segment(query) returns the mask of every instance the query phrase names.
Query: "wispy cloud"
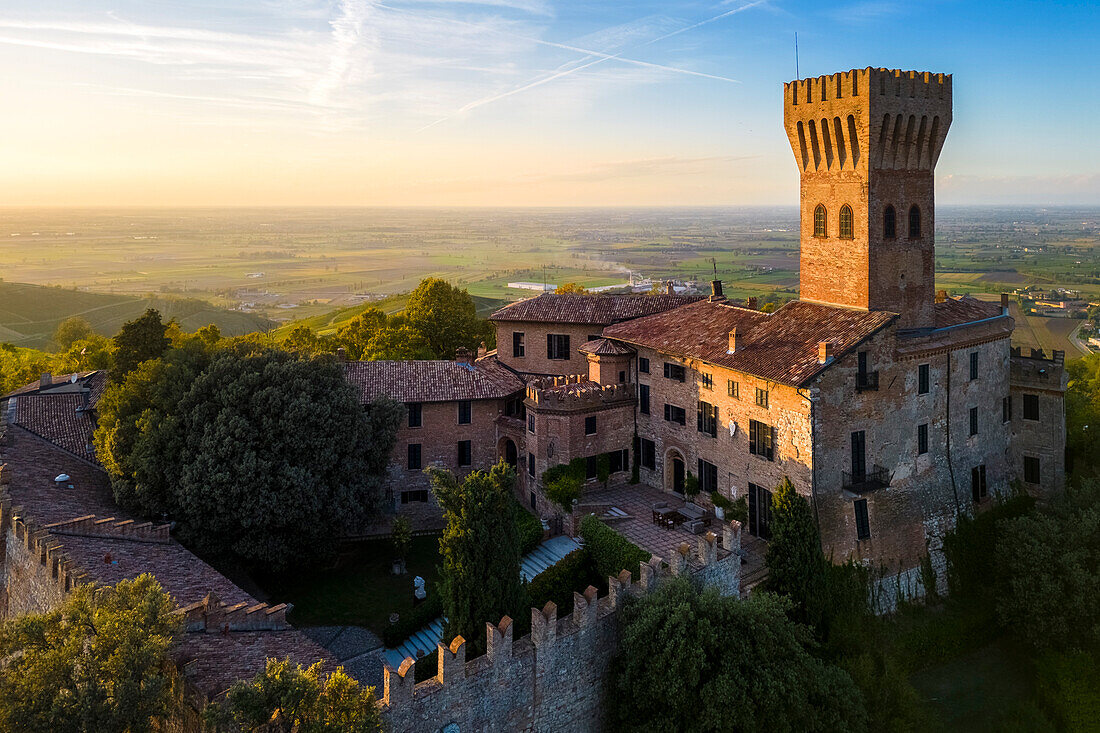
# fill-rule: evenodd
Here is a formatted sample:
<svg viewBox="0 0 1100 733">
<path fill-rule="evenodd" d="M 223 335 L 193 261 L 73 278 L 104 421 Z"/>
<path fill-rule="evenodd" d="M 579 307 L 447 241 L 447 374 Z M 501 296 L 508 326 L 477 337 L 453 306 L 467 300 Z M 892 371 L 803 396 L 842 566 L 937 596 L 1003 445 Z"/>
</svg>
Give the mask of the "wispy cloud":
<svg viewBox="0 0 1100 733">
<path fill-rule="evenodd" d="M 376 4 L 370 0 L 341 0 L 338 4 L 340 15 L 331 21 L 332 33 L 332 46 L 327 71 L 311 89 L 311 101 L 321 106 L 326 106 L 331 102 L 333 94 L 347 83 L 353 68 L 353 60 L 357 48 L 363 39 L 364 28 Z M 369 73 L 369 60 L 368 67 L 359 69 L 359 73 Z"/>
</svg>

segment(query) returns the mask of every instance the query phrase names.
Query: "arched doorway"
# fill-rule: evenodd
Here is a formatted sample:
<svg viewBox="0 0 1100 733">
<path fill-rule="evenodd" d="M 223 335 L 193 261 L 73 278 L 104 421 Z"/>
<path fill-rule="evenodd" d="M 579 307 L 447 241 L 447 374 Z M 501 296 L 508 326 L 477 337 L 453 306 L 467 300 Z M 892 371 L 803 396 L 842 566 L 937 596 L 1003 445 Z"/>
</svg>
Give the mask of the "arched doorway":
<svg viewBox="0 0 1100 733">
<path fill-rule="evenodd" d="M 516 445 L 511 439 L 505 438 L 502 445 L 501 456 L 506 463 L 515 469 L 518 465 L 518 453 Z"/>
<path fill-rule="evenodd" d="M 669 454 L 667 466 L 669 466 L 667 480 L 667 488 L 676 493 L 683 494 L 685 487 L 686 466 L 682 456 L 678 451 L 674 451 Z"/>
</svg>

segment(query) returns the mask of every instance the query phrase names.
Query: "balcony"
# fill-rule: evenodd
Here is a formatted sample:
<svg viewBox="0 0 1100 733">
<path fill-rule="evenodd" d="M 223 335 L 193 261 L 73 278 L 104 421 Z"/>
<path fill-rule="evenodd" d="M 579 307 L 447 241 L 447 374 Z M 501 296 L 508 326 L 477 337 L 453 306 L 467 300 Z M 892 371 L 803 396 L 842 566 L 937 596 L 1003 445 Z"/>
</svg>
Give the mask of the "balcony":
<svg viewBox="0 0 1100 733">
<path fill-rule="evenodd" d="M 879 388 L 879 371 L 871 371 L 869 372 L 857 372 L 857 392 L 872 391 L 877 391 Z"/>
<path fill-rule="evenodd" d="M 842 472 L 842 486 L 844 490 L 857 494 L 862 494 L 888 487 L 890 482 L 890 475 L 888 470 L 883 467 L 875 465 L 862 474 L 855 474 L 846 471 Z"/>
</svg>

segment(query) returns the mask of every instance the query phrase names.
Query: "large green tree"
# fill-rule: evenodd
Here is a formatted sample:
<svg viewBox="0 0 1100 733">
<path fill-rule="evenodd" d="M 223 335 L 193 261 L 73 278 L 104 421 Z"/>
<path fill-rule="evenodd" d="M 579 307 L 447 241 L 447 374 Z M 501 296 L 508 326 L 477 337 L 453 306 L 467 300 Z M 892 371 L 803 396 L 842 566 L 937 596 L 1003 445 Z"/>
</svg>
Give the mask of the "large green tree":
<svg viewBox="0 0 1100 733">
<path fill-rule="evenodd" d="M 144 575 L 106 587 L 80 585 L 59 608 L 45 614 L 24 615 L 5 622 L 0 630 L 0 731 L 28 731 L 125 733 L 150 730 L 153 722 L 170 720 L 180 708 L 173 686 L 168 655 L 178 629 L 178 620 L 171 615 L 175 605 L 152 576 Z"/>
<path fill-rule="evenodd" d="M 786 618 L 787 602 L 762 590 L 743 600 L 720 597 L 712 588 L 699 593 L 686 579 L 674 579 L 649 596 L 628 601 L 621 613 L 621 647 L 611 666 L 607 689 L 608 722 L 610 729 L 637 731 L 765 731 L 777 733 L 812 731 L 866 731 L 867 719 L 860 692 L 845 672 L 814 657 L 811 630 Z"/>
<path fill-rule="evenodd" d="M 1065 398 L 1067 451 L 1071 459 L 1073 472 L 1077 474 L 1094 474 L 1100 466 L 1100 354 L 1092 354 L 1066 362 L 1069 381 Z"/>
<path fill-rule="evenodd" d="M 798 621 L 816 626 L 821 622 L 826 566 L 826 560 L 822 551 L 819 534 L 809 503 L 795 489 L 789 478 L 785 477 L 773 493 L 771 520 L 771 536 L 767 547 L 766 560 L 768 571 L 765 588 L 788 597 L 793 602 L 792 615 Z"/>
<path fill-rule="evenodd" d="M 436 359 L 452 359 L 458 347 L 465 347 L 474 353 L 481 342 L 488 338 L 489 330 L 486 322 L 477 317 L 475 304 L 467 291 L 453 286 L 441 279 L 427 278 L 411 293 L 404 313 L 410 329 L 422 339 Z"/>
<path fill-rule="evenodd" d="M 100 401 L 100 422 L 95 437 L 98 455 L 110 475 L 118 502 L 147 516 L 168 516 L 178 521 L 180 534 L 205 552 L 232 554 L 248 562 L 279 568 L 328 553 L 339 534 L 351 530 L 378 509 L 382 494 L 381 481 L 403 413 L 402 406 L 382 398 L 365 410 L 333 357 L 302 358 L 241 343 L 211 350 L 195 337 L 161 359 L 147 362 L 120 384 L 109 389 Z"/>
<path fill-rule="evenodd" d="M 307 668 L 292 664 L 287 660 L 268 659 L 265 670 L 250 681 L 238 681 L 228 692 L 225 700 L 207 707 L 204 717 L 208 727 L 217 732 L 266 733 L 375 733 L 383 730 L 382 718 L 373 688 L 361 688 L 358 682 L 339 669 L 326 675 L 319 662 Z"/>
<path fill-rule="evenodd" d="M 472 649 L 483 650 L 485 622 L 498 622 L 506 614 L 516 618 L 525 604 L 525 595 L 520 576 L 520 541 L 515 512 L 519 510 L 513 494 L 516 477 L 512 468 L 502 461 L 487 471 L 474 471 L 461 482 L 447 470 L 429 468 L 434 493 L 443 509 L 446 526 L 439 544 L 443 560 L 441 593 L 447 621 L 443 638 L 448 641 L 458 635 L 463 636 Z"/>
<path fill-rule="evenodd" d="M 170 346 L 171 341 L 167 334 L 168 328 L 162 321 L 159 311 L 150 307 L 139 318 L 126 322 L 113 339 L 115 348 L 113 377 L 120 380 L 144 362 L 161 356 Z"/>
<path fill-rule="evenodd" d="M 75 342 L 91 338 L 95 333 L 90 323 L 82 317 L 73 316 L 62 321 L 58 326 L 53 335 L 53 341 L 60 351 L 67 351 Z"/>
</svg>

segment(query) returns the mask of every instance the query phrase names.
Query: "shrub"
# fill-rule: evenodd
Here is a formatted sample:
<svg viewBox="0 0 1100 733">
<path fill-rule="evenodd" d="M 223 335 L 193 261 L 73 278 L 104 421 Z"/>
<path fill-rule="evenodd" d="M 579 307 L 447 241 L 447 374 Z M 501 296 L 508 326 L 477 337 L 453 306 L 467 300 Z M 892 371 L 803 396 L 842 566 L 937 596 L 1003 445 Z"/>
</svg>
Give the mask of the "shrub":
<svg viewBox="0 0 1100 733">
<path fill-rule="evenodd" d="M 515 506 L 516 521 L 520 539 L 520 554 L 525 555 L 534 550 L 542 541 L 544 531 L 540 519 L 526 510 L 517 502 Z"/>
<path fill-rule="evenodd" d="M 1034 500 L 1025 495 L 1019 495 L 997 501 L 991 509 L 973 517 L 961 516 L 955 529 L 945 536 L 943 546 L 947 565 L 946 576 L 951 599 L 955 603 L 971 603 L 987 609 L 992 616 L 994 585 L 991 581 L 991 561 L 995 556 L 995 547 L 999 531 L 997 526 L 1000 520 L 1022 516 L 1030 512 L 1034 505 Z"/>
<path fill-rule="evenodd" d="M 590 514 L 584 517 L 580 523 L 580 533 L 585 543 L 585 549 L 589 551 L 600 577 L 604 578 L 617 575 L 624 569 L 629 570 L 636 581 L 640 576 L 639 564 L 649 560 L 652 554 L 640 548 Z"/>
<path fill-rule="evenodd" d="M 1037 663 L 1037 684 L 1040 703 L 1058 724 L 1059 729 L 1070 732 L 1095 730 L 1100 717 L 1100 666 L 1092 655 L 1080 652 L 1067 654 L 1053 653 L 1042 654 Z"/>
<path fill-rule="evenodd" d="M 586 459 L 578 457 L 566 464 L 559 464 L 544 471 L 541 478 L 547 497 L 562 508 L 565 513 L 572 512 L 574 499 L 580 498 L 586 477 Z"/>
<path fill-rule="evenodd" d="M 553 601 L 557 607 L 559 616 L 571 612 L 573 607 L 573 592 L 583 593 L 590 585 L 599 588 L 602 579 L 591 554 L 585 547 L 570 553 L 555 564 L 542 572 L 529 582 L 527 588 L 530 607 L 542 608 L 548 601 Z"/>
</svg>

